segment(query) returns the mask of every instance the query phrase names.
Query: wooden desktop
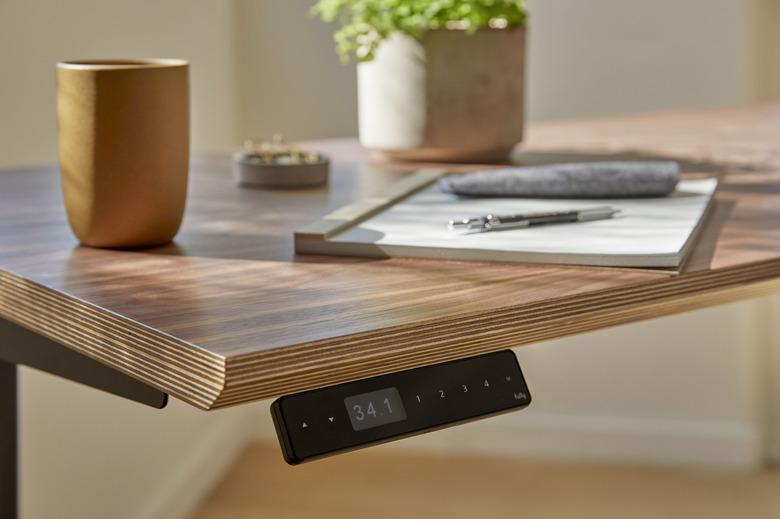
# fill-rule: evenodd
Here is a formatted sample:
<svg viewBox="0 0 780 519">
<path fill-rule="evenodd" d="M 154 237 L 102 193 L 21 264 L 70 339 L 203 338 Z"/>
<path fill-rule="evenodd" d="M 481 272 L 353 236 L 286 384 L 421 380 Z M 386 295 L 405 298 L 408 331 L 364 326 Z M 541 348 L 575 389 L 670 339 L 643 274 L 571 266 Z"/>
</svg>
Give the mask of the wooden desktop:
<svg viewBox="0 0 780 519">
<path fill-rule="evenodd" d="M 101 250 L 79 246 L 66 224 L 56 166 L 0 171 L 0 317 L 202 409 L 213 409 L 625 323 L 776 292 L 780 282 L 780 104 L 755 108 L 655 115 L 533 125 L 516 160 L 528 163 L 569 158 L 609 156 L 663 157 L 680 160 L 688 176 L 719 174 L 722 182 L 714 210 L 683 273 L 677 276 L 661 271 L 397 259 L 378 260 L 294 255 L 292 232 L 340 206 L 383 188 L 415 168 L 415 164 L 391 165 L 375 161 L 353 140 L 322 141 L 312 145 L 333 158 L 330 187 L 298 191 L 278 191 L 237 188 L 231 179 L 229 158 L 218 156 L 197 158 L 193 164 L 188 206 L 183 228 L 172 245 L 146 250 Z M 472 170 L 476 165 L 456 165 L 454 170 Z"/>
</svg>

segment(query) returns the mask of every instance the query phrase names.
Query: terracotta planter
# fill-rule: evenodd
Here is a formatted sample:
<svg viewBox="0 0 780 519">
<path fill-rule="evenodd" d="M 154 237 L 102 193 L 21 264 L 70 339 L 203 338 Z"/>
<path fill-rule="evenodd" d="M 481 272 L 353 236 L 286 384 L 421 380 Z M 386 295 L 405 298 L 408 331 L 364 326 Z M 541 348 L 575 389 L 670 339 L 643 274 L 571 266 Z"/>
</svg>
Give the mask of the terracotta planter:
<svg viewBox="0 0 780 519">
<path fill-rule="evenodd" d="M 420 42 L 405 36 L 395 35 L 381 45 L 374 60 L 358 66 L 360 140 L 364 146 L 390 158 L 414 160 L 450 161 L 503 160 L 523 136 L 524 106 L 525 27 L 508 29 L 484 29 L 471 34 L 458 30 L 430 30 Z"/>
</svg>

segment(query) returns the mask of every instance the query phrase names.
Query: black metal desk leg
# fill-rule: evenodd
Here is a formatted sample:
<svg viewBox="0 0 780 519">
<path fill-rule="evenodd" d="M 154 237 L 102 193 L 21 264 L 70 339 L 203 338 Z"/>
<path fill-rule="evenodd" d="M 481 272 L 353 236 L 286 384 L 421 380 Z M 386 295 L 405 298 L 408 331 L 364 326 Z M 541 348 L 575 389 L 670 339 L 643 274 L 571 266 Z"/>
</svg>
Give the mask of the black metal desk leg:
<svg viewBox="0 0 780 519">
<path fill-rule="evenodd" d="M 18 403 L 17 398 L 18 394 L 17 385 L 17 365 L 0 361 L 0 517 L 14 519 L 18 514 L 18 448 L 17 409 Z"/>
<path fill-rule="evenodd" d="M 110 367 L 0 318 L 0 519 L 16 519 L 19 513 L 18 452 L 19 441 L 18 432 L 18 366 L 23 365 L 65 378 L 138 402 L 160 409 L 168 402 L 168 395 Z"/>
</svg>

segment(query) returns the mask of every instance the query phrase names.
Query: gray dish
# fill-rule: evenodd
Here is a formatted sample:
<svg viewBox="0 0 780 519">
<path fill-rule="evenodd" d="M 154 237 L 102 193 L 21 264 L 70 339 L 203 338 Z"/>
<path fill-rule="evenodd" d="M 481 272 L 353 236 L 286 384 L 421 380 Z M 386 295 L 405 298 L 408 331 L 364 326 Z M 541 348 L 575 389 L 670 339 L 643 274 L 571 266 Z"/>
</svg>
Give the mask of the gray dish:
<svg viewBox="0 0 780 519">
<path fill-rule="evenodd" d="M 329 160 L 326 156 L 318 154 L 316 162 L 308 163 L 268 163 L 255 156 L 244 153 L 236 153 L 233 158 L 233 173 L 235 181 L 243 186 L 285 189 L 304 188 L 320 186 L 327 183 L 329 170 Z"/>
</svg>

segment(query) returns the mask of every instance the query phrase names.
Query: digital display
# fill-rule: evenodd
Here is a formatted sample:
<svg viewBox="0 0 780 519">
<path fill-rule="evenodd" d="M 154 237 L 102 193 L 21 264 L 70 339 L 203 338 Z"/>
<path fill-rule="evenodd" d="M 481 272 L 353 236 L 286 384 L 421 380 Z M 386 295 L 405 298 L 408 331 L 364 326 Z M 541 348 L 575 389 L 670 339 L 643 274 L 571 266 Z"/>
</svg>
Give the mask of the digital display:
<svg viewBox="0 0 780 519">
<path fill-rule="evenodd" d="M 406 412 L 397 388 L 392 387 L 348 397 L 343 400 L 348 413 L 352 427 L 356 431 L 363 430 L 386 424 L 402 421 L 406 419 Z"/>
</svg>

